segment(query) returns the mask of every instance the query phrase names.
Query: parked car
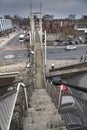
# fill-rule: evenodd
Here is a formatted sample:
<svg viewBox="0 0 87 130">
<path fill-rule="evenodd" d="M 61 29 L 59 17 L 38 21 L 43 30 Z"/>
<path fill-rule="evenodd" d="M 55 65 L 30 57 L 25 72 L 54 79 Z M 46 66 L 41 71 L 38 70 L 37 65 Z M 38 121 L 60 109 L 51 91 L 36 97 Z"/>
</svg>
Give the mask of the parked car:
<svg viewBox="0 0 87 130">
<path fill-rule="evenodd" d="M 57 87 L 58 92 L 59 90 L 60 92 L 60 88 L 62 91 L 62 95 L 65 96 L 63 95 L 67 95 L 67 93 L 70 93 L 70 89 L 65 85 L 62 85 L 62 89 L 61 88 L 61 84 L 60 86 L 59 84 Z"/>
<path fill-rule="evenodd" d="M 76 108 L 76 106 L 75 101 L 73 97 L 69 95 L 65 96 L 62 96 L 61 104 L 60 111 L 61 113 L 72 112 L 70 111 L 75 112 Z"/>
<path fill-rule="evenodd" d="M 72 45 L 69 45 L 64 49 L 69 50 L 73 50 L 77 49 L 77 47 Z"/>
<path fill-rule="evenodd" d="M 25 41 L 25 35 L 24 34 L 20 34 L 19 37 L 19 42 L 22 43 Z"/>
<path fill-rule="evenodd" d="M 87 40 L 83 43 L 86 44 L 87 44 Z"/>
<path fill-rule="evenodd" d="M 30 41 L 30 34 L 28 32 L 25 36 L 25 41 L 28 42 Z"/>
<path fill-rule="evenodd" d="M 69 45 L 74 45 L 75 43 L 75 41 L 69 41 Z"/>
<path fill-rule="evenodd" d="M 57 42 L 62 42 L 62 40 L 58 39 L 54 40 Z"/>
<path fill-rule="evenodd" d="M 51 77 L 51 82 L 55 85 L 60 85 L 60 83 L 65 83 L 65 81 L 64 81 L 58 76 L 55 76 Z"/>
</svg>

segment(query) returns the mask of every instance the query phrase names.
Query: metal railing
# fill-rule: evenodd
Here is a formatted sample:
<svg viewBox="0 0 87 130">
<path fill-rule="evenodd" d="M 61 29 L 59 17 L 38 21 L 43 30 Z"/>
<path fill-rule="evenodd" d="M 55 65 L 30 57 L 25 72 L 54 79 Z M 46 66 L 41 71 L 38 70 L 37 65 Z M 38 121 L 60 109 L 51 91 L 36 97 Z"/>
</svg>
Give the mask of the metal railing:
<svg viewBox="0 0 87 130">
<path fill-rule="evenodd" d="M 67 128 L 67 129 L 71 130 L 77 130 L 77 127 L 80 130 L 86 130 L 87 128 L 87 100 L 82 99 L 82 98 L 77 96 L 77 95 L 72 94 L 71 90 L 69 89 L 70 90 L 69 92 L 62 90 L 59 89 L 58 84 L 56 87 L 53 83 L 52 85 L 52 82 L 47 82 L 46 87 L 46 89 L 49 95 L 50 95 L 55 106 L 58 110 L 58 111 L 61 115 L 61 116 L 64 121 Z M 71 107 L 70 106 L 70 110 L 67 106 L 67 109 L 61 109 L 61 104 L 60 102 L 62 98 L 62 96 L 72 96 L 75 101 L 75 105 Z M 71 89 L 71 87 L 75 89 L 76 87 L 76 91 L 81 91 L 87 93 L 87 89 L 85 88 L 79 87 L 81 86 L 77 87 L 73 85 L 70 85 L 70 87 Z M 69 87 L 69 86 L 68 84 L 68 89 Z M 61 93 L 59 92 L 62 91 Z M 72 129 L 71 128 L 72 126 Z"/>
<path fill-rule="evenodd" d="M 18 89 L 14 90 L 11 92 L 1 97 L 0 98 L 0 130 L 9 130 L 10 128 L 12 118 L 14 110 L 18 95 L 20 87 L 22 86 L 24 88 L 24 92 L 26 104 L 27 109 L 28 107 L 28 103 L 27 94 L 25 86 L 21 81 L 19 84 L 18 82 L 17 88 Z"/>
<path fill-rule="evenodd" d="M 16 98 L 17 96 L 17 91 L 18 90 L 14 91 L 11 93 L 1 98 L 0 99 L 0 126 L 1 130 L 9 130 L 10 125 L 13 112 Z"/>
</svg>

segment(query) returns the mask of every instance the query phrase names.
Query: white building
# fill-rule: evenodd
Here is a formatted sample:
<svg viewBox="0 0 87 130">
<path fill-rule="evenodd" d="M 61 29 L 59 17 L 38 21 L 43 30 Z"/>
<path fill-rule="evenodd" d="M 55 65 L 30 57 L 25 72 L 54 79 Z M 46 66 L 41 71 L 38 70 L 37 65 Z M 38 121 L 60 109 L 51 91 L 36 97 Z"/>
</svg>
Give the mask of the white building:
<svg viewBox="0 0 87 130">
<path fill-rule="evenodd" d="M 9 19 L 0 18 L 0 32 L 6 31 L 7 30 L 12 29 L 12 21 Z"/>
</svg>

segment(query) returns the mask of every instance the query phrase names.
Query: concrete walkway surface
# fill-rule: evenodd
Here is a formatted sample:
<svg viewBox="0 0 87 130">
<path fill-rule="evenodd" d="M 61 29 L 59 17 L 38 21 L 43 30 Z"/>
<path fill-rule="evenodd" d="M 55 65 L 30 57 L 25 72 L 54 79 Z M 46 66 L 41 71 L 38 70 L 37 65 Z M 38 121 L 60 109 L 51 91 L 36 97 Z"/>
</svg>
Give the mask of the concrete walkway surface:
<svg viewBox="0 0 87 130">
<path fill-rule="evenodd" d="M 24 117 L 23 128 L 23 130 L 66 130 L 65 124 L 64 123 L 62 119 L 61 121 L 61 116 L 59 115 L 57 110 L 52 102 L 51 98 L 50 98 L 45 89 L 35 89 L 33 93 L 31 98 L 30 99 L 30 109 L 29 107 L 27 111 L 28 115 L 25 119 Z"/>
<path fill-rule="evenodd" d="M 77 60 L 47 60 L 46 70 L 49 71 L 49 69 L 51 69 L 52 65 L 53 63 L 55 68 L 66 66 L 71 65 L 73 65 L 79 63 L 81 63 L 80 59 L 75 59 Z"/>
<path fill-rule="evenodd" d="M 51 99 L 51 98 L 46 91 L 45 86 L 46 88 L 46 85 L 44 81 L 43 62 L 43 58 L 41 44 L 39 41 L 39 37 L 37 34 L 35 40 L 37 37 L 36 43 L 34 47 L 35 51 L 35 77 L 34 90 L 31 97 L 30 96 L 29 107 L 27 111 L 27 117 L 24 119 L 23 130 L 66 130 L 64 122 L 61 119 L 61 117 L 53 103 Z"/>
</svg>

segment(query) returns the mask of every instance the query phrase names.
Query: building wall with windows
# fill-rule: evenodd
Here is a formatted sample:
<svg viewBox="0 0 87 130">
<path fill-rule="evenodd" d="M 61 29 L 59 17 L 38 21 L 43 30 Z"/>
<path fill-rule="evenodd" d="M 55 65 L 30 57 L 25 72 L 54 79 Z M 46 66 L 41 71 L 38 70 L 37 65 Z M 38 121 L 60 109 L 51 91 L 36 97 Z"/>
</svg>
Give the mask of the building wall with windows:
<svg viewBox="0 0 87 130">
<path fill-rule="evenodd" d="M 49 33 L 55 33 L 64 32 L 65 29 L 69 29 L 69 31 L 71 27 L 71 30 L 73 26 L 74 27 L 74 21 L 67 19 L 54 19 L 50 20 L 43 20 L 43 32 L 45 30 Z M 73 28 L 73 29 L 74 29 L 75 28 Z"/>
<path fill-rule="evenodd" d="M 12 21 L 10 19 L 0 18 L 0 32 L 1 32 L 12 29 Z"/>
</svg>

